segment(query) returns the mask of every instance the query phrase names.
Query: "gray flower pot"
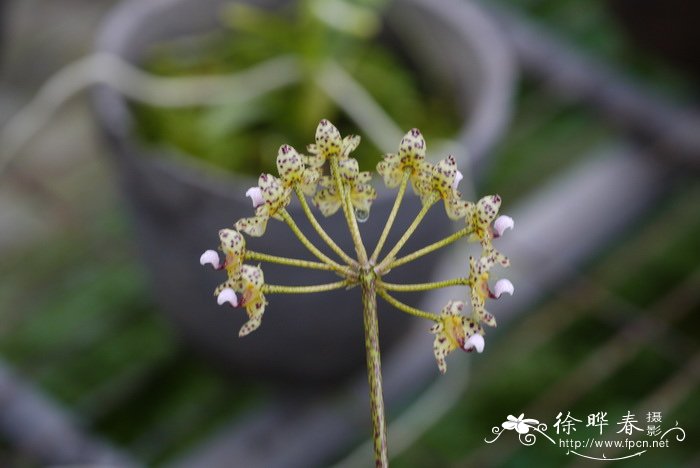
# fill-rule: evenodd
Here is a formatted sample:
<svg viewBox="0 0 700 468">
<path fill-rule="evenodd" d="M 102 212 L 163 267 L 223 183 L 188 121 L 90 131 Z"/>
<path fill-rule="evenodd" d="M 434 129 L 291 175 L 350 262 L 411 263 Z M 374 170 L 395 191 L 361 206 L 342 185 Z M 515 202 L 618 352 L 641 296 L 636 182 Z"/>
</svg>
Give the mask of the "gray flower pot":
<svg viewBox="0 0 700 468">
<path fill-rule="evenodd" d="M 244 192 L 257 181 L 250 177 L 225 174 L 194 159 L 167 157 L 141 145 L 132 132 L 133 122 L 124 96 L 103 86 L 93 92 L 96 115 L 114 150 L 114 161 L 133 214 L 138 239 L 162 311 L 191 347 L 232 373 L 313 384 L 338 382 L 365 365 L 360 290 L 293 296 L 271 295 L 261 328 L 241 340 L 236 333 L 246 318 L 243 310 L 218 307 L 212 293 L 214 287 L 225 279 L 224 274 L 199 267 L 197 258 L 204 250 L 218 247 L 217 230 L 253 212 Z M 389 25 L 404 32 L 406 51 L 416 55 L 436 77 L 440 86 L 453 86 L 457 103 L 465 116 L 458 140 L 470 148 L 470 158 L 457 154 L 462 171 L 478 171 L 507 122 L 514 76 L 509 54 L 496 29 L 474 5 L 454 0 L 397 0 L 388 13 Z M 216 27 L 217 0 L 129 0 L 119 5 L 107 18 L 99 36 L 97 50 L 114 53 L 138 64 L 150 44 Z M 299 258 L 311 258 L 283 223 L 272 220 L 264 237 L 248 241 L 253 250 Z M 333 274 L 263 264 L 266 281 L 276 284 L 311 284 L 335 281 Z M 395 195 L 384 189 L 377 176 L 373 181 L 379 192 L 369 221 L 360 226 L 368 247 L 375 245 Z M 441 208 L 435 207 L 403 251 L 407 253 L 437 239 L 454 229 Z M 380 301 L 380 329 L 383 351 L 388 352 L 414 321 Z M 391 282 L 429 281 L 435 257 L 427 257 L 390 273 Z M 348 254 L 354 252 L 341 213 L 322 223 Z M 405 200 L 388 245 L 399 236 L 418 210 L 419 201 L 412 193 Z M 296 202 L 289 210 L 311 239 L 317 239 Z M 314 130 L 309 128 L 309 142 Z"/>
</svg>

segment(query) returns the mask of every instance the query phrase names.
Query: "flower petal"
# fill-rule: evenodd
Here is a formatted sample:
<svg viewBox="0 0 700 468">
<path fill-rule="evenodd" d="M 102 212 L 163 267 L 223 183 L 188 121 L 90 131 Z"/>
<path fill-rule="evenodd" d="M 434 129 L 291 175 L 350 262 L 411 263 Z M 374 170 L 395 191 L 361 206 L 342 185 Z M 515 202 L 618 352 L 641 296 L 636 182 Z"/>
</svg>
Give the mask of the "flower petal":
<svg viewBox="0 0 700 468">
<path fill-rule="evenodd" d="M 353 158 L 348 158 L 346 159 L 340 160 L 338 164 L 339 172 L 343 179 L 351 183 L 355 181 L 359 174 L 359 165 L 357 160 Z"/>
<path fill-rule="evenodd" d="M 494 222 L 494 230 L 498 237 L 502 236 L 505 230 L 514 228 L 514 221 L 512 217 L 506 215 L 502 215 L 497 218 Z"/>
<path fill-rule="evenodd" d="M 373 201 L 377 198 L 377 194 L 374 188 L 367 184 L 358 184 L 353 186 L 350 195 L 351 205 L 357 210 L 369 212 Z"/>
<path fill-rule="evenodd" d="M 377 172 L 383 177 L 385 184 L 388 188 L 393 188 L 398 186 L 401 182 L 403 173 L 399 165 L 399 156 L 395 154 L 386 154 L 381 162 L 378 163 L 377 168 Z"/>
<path fill-rule="evenodd" d="M 405 134 L 400 143 L 399 148 L 399 155 L 402 166 L 412 166 L 420 160 L 425 159 L 426 148 L 426 144 L 423 136 L 418 128 L 414 128 Z"/>
<path fill-rule="evenodd" d="M 317 192 L 312 199 L 313 204 L 319 209 L 324 216 L 330 216 L 337 212 L 341 206 L 340 198 L 332 187 L 331 188 L 323 189 Z"/>
<path fill-rule="evenodd" d="M 507 293 L 512 296 L 514 292 L 514 287 L 512 283 L 507 279 L 503 278 L 503 279 L 498 280 L 494 286 L 493 292 L 495 297 L 498 298 L 504 293 Z"/>
<path fill-rule="evenodd" d="M 249 320 L 240 328 L 239 333 L 239 337 L 243 337 L 247 335 L 256 330 L 260 326 L 262 317 L 257 317 Z"/>
<path fill-rule="evenodd" d="M 463 174 L 460 172 L 462 171 L 457 170 L 454 178 L 452 188 L 456 191 L 461 180 L 463 180 Z"/>
<path fill-rule="evenodd" d="M 342 141 L 338 129 L 326 119 L 322 119 L 319 123 L 316 130 L 316 134 L 315 138 L 316 142 L 316 147 L 320 153 L 325 158 L 339 155 L 341 148 Z"/>
<path fill-rule="evenodd" d="M 239 219 L 234 226 L 236 230 L 244 232 L 249 235 L 254 237 L 258 237 L 262 236 L 265 232 L 267 224 L 269 217 L 265 216 L 256 216 L 252 217 Z"/>
<path fill-rule="evenodd" d="M 228 260 L 229 257 L 240 257 L 244 256 L 246 243 L 244 238 L 238 231 L 230 229 L 221 229 L 219 232 L 219 237 L 221 244 L 221 248 L 226 255 Z"/>
<path fill-rule="evenodd" d="M 501 197 L 498 195 L 490 195 L 482 198 L 476 203 L 476 208 L 478 223 L 483 226 L 487 226 L 495 219 L 501 204 Z"/>
<path fill-rule="evenodd" d="M 433 189 L 438 191 L 442 198 L 448 198 L 454 195 L 455 190 L 453 188 L 455 178 L 457 172 L 455 156 L 449 155 L 449 156 L 439 161 L 433 168 L 433 174 L 432 181 Z"/>
<path fill-rule="evenodd" d="M 200 264 L 202 265 L 211 264 L 214 269 L 220 269 L 220 260 L 219 256 L 217 252 L 213 250 L 206 250 L 200 257 Z"/>
<path fill-rule="evenodd" d="M 285 144 L 280 147 L 278 151 L 278 155 L 276 161 L 279 177 L 289 186 L 302 180 L 304 168 L 304 163 L 301 157 L 293 147 Z"/>
<path fill-rule="evenodd" d="M 260 187 L 250 187 L 246 192 L 246 197 L 250 197 L 254 208 L 256 208 L 264 203 L 263 193 Z"/>
<path fill-rule="evenodd" d="M 464 349 L 468 351 L 475 349 L 478 353 L 482 353 L 484 349 L 485 343 L 484 339 L 482 335 L 477 333 L 478 334 L 471 335 L 466 341 L 464 345 Z"/>
<path fill-rule="evenodd" d="M 444 333 L 438 333 L 435 337 L 433 347 L 434 354 L 439 370 L 441 374 L 445 374 L 447 369 L 445 357 L 452 351 L 452 347 L 447 337 Z"/>
<path fill-rule="evenodd" d="M 467 202 L 462 200 L 457 197 L 449 197 L 444 199 L 444 203 L 447 216 L 451 219 L 454 220 L 460 219 L 466 215 L 467 211 Z"/>
<path fill-rule="evenodd" d="M 231 304 L 232 307 L 238 307 L 238 299 L 235 292 L 232 288 L 228 287 L 220 292 L 217 297 L 217 301 L 218 305 L 222 305 L 227 302 Z"/>
<path fill-rule="evenodd" d="M 342 139 L 342 147 L 340 157 L 342 159 L 349 157 L 350 153 L 351 153 L 359 146 L 360 140 L 360 136 L 356 135 L 348 135 Z"/>
<path fill-rule="evenodd" d="M 477 315 L 478 315 L 479 320 L 488 326 L 492 327 L 496 327 L 497 323 L 495 318 L 492 314 L 488 312 L 482 307 L 480 311 Z"/>
<path fill-rule="evenodd" d="M 449 301 L 443 308 L 441 311 L 441 315 L 451 315 L 456 316 L 460 315 L 465 305 L 463 301 Z"/>
<path fill-rule="evenodd" d="M 282 199 L 285 197 L 285 189 L 280 179 L 270 174 L 261 174 L 258 181 L 258 185 L 262 191 L 262 196 L 265 202 L 270 205 L 279 205 L 283 203 Z"/>
</svg>

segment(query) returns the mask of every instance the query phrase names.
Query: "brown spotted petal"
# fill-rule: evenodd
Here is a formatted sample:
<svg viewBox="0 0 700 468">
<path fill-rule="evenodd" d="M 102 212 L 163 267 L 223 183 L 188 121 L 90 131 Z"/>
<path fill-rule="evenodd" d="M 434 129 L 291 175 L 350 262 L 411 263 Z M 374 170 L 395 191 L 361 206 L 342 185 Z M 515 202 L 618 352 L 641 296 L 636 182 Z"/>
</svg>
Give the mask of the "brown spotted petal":
<svg viewBox="0 0 700 468">
<path fill-rule="evenodd" d="M 458 197 L 451 197 L 443 199 L 445 207 L 446 213 L 451 220 L 457 220 L 462 218 L 466 216 L 467 212 L 467 202 L 463 201 Z"/>
<path fill-rule="evenodd" d="M 377 197 L 376 190 L 371 185 L 358 183 L 352 186 L 350 192 L 350 198 L 353 208 L 357 211 L 369 213 L 372 203 Z"/>
<path fill-rule="evenodd" d="M 319 181 L 322 176 L 322 170 L 318 168 L 307 167 L 304 171 L 300 185 L 303 193 L 308 196 L 312 196 L 316 192 L 317 186 Z"/>
<path fill-rule="evenodd" d="M 359 146 L 360 140 L 360 136 L 354 135 L 349 135 L 343 138 L 342 143 L 340 158 L 343 159 L 348 158 L 351 153 Z"/>
<path fill-rule="evenodd" d="M 234 282 L 234 289 L 241 294 L 242 298 L 241 305 L 245 307 L 249 319 L 241 328 L 239 332 L 239 336 L 245 336 L 255 330 L 260 326 L 267 302 L 262 290 L 264 283 L 264 276 L 261 268 L 257 266 L 246 265 L 242 265 L 240 277 L 238 281 Z"/>
<path fill-rule="evenodd" d="M 386 154 L 381 162 L 379 162 L 377 166 L 377 172 L 383 177 L 385 184 L 388 188 L 394 188 L 400 185 L 403 175 L 403 170 L 401 169 L 399 156 L 396 154 Z"/>
<path fill-rule="evenodd" d="M 426 145 L 425 140 L 421 132 L 416 128 L 414 128 L 405 134 L 400 143 L 399 148 L 399 156 L 402 167 L 416 167 L 417 163 L 425 158 L 426 152 Z"/>
<path fill-rule="evenodd" d="M 358 177 L 359 173 L 359 165 L 357 160 L 352 158 L 342 159 L 338 164 L 339 172 L 343 180 L 351 184 L 355 183 Z"/>
<path fill-rule="evenodd" d="M 432 180 L 433 178 L 433 165 L 425 161 L 421 161 L 415 168 L 410 178 L 414 192 L 420 197 L 423 204 L 427 203 L 433 192 Z"/>
<path fill-rule="evenodd" d="M 339 156 L 341 150 L 342 142 L 340 134 L 337 128 L 327 120 L 323 119 L 319 123 L 316 130 L 315 141 L 317 152 L 317 154 L 325 159 L 332 157 Z"/>
<path fill-rule="evenodd" d="M 297 152 L 294 148 L 289 145 L 283 145 L 279 148 L 276 163 L 279 175 L 284 185 L 291 187 L 302 181 L 305 167 L 302 157 Z"/>
<path fill-rule="evenodd" d="M 269 215 L 262 215 L 239 219 L 234 225 L 236 230 L 244 232 L 253 237 L 259 237 L 264 235 L 269 218 Z M 265 204 L 258 209 L 265 207 Z"/>
<path fill-rule="evenodd" d="M 230 278 L 236 277 L 243 262 L 246 249 L 246 243 L 244 238 L 238 231 L 230 229 L 223 229 L 219 231 L 219 237 L 221 244 L 221 248 L 225 256 L 225 261 L 224 265 Z"/>
<path fill-rule="evenodd" d="M 433 177 L 432 179 L 433 189 L 437 191 L 443 199 L 448 199 L 455 196 L 457 192 L 453 187 L 457 173 L 456 159 L 451 155 L 439 161 L 433 168 Z"/>
<path fill-rule="evenodd" d="M 341 206 L 341 202 L 340 197 L 334 187 L 329 187 L 318 191 L 313 197 L 312 200 L 313 204 L 319 209 L 324 216 L 328 217 L 336 213 Z"/>
</svg>

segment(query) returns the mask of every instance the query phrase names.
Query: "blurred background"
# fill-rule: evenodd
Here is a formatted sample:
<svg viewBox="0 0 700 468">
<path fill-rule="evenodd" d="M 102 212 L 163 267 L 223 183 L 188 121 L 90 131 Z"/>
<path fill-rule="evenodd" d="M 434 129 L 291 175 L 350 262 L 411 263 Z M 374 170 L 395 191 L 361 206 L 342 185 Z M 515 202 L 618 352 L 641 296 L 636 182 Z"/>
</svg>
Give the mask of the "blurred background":
<svg viewBox="0 0 700 468">
<path fill-rule="evenodd" d="M 209 212 L 207 184 L 241 197 L 254 173 L 269 169 L 278 145 L 288 141 L 300 149 L 309 142 L 319 116 L 336 120 L 343 134 L 357 130 L 368 146 L 358 155 L 362 169 L 371 169 L 385 142 L 370 130 L 424 129 L 434 161 L 451 147 L 468 175 L 464 189 L 470 199 L 497 192 L 503 197 L 502 212 L 515 217 L 515 227 L 497 245 L 513 261 L 512 271 L 497 272 L 514 280 L 516 293 L 491 305 L 500 327 L 489 331 L 484 354 L 450 356 L 447 376 L 438 376 L 426 323 L 410 320 L 384 355 L 393 466 L 551 466 L 591 464 L 541 440 L 527 448 L 507 433 L 491 446 L 483 441 L 509 415 L 523 414 L 551 425 L 560 411 L 585 421 L 587 414 L 608 411 L 610 440 L 620 437 L 615 424 L 630 410 L 646 429 L 646 412 L 662 412 L 664 430 L 677 423 L 686 430 L 687 439 L 618 463 L 625 466 L 698 466 L 700 458 L 696 439 L 700 426 L 700 241 L 700 116 L 697 112 L 700 8 L 689 0 L 598 0 L 398 1 L 398 22 L 384 21 L 383 1 L 311 2 L 271 11 L 234 2 L 204 2 L 220 24 L 207 33 L 207 22 L 185 8 L 154 14 L 187 1 L 45 0 L 0 0 L 0 125 L 13 124 L 0 149 L 0 466 L 15 467 L 78 464 L 129 466 L 367 466 L 369 424 L 362 356 L 344 364 L 342 375 L 309 367 L 294 353 L 314 353 L 292 338 L 287 348 L 262 335 L 256 345 L 268 351 L 269 367 L 245 368 L 245 339 L 232 352 L 226 348 L 243 322 L 243 311 L 204 311 L 188 302 L 180 310 L 165 297 L 175 287 L 193 304 L 214 302 L 210 294 L 221 278 L 198 268 L 196 254 L 216 244 L 215 229 L 240 216 L 211 208 L 212 216 L 176 221 L 154 198 L 170 199 L 175 209 Z M 203 94 L 206 105 L 160 107 L 155 97 L 125 101 L 103 87 L 80 93 L 79 77 L 59 71 L 98 49 L 119 54 L 161 78 L 234 73 L 282 55 L 299 58 L 294 86 L 253 80 L 266 94 L 257 100 L 233 96 L 226 106 Z M 433 42 L 435 64 L 407 45 L 421 27 L 401 17 L 404 2 L 419 12 L 444 9 L 443 17 L 465 18 L 449 36 L 426 29 L 417 43 Z M 466 246 L 455 247 L 412 282 L 436 280 L 463 274 Z M 329 57 L 353 73 L 347 93 L 361 91 L 355 105 L 330 96 L 340 79 L 319 73 Z M 43 125 L 18 120 L 30 102 L 38 96 L 42 108 L 57 109 Z M 207 319 L 226 313 L 235 327 L 219 329 L 221 345 L 207 346 Z M 435 294 L 405 301 L 438 311 L 448 294 Z M 283 314 L 297 313 L 280 306 L 268 309 L 261 331 Z M 67 88 L 53 94 L 41 86 L 59 76 Z M 6 142 L 34 125 L 36 129 L 20 147 Z M 200 314 L 202 335 L 190 334 L 187 320 Z M 95 75 L 94 63 L 85 84 L 119 79 Z M 184 261 L 175 260 L 178 241 L 190 246 Z M 165 260 L 152 252 L 162 240 Z M 262 91 L 237 88 L 244 97 Z M 179 240 L 162 239 L 160 227 Z M 334 307 L 321 296 L 318 308 Z M 474 32 L 461 37 L 460 24 Z M 608 458 L 629 453 L 605 451 Z"/>
</svg>

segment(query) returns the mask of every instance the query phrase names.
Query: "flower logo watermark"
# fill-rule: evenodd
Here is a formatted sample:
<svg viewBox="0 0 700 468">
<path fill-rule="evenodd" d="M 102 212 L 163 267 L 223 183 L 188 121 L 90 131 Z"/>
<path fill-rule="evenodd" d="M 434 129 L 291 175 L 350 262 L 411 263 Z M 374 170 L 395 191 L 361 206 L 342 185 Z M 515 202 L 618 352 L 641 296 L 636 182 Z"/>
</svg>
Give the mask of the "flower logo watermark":
<svg viewBox="0 0 700 468">
<path fill-rule="evenodd" d="M 650 449 L 669 448 L 674 437 L 676 442 L 684 442 L 686 435 L 685 430 L 676 421 L 674 426 L 663 430 L 660 424 L 662 420 L 661 411 L 647 412 L 647 428 L 643 429 L 633 424 L 638 422 L 634 414 L 629 410 L 617 424 L 623 427 L 614 434 L 621 434 L 627 437 L 601 438 L 605 424 L 601 424 L 608 412 L 599 412 L 588 415 L 586 428 L 594 428 L 597 436 L 588 437 L 582 430 L 580 438 L 573 437 L 577 432 L 576 424 L 584 421 L 577 419 L 568 411 L 564 417 L 560 411 L 552 428 L 553 436 L 547 435 L 548 426 L 536 419 L 526 418 L 523 412 L 517 417 L 510 414 L 500 426 L 493 426 L 491 431 L 496 437 L 483 439 L 489 445 L 497 441 L 503 433 L 513 431 L 517 433 L 521 444 L 525 446 L 534 446 L 540 434 L 555 446 L 567 449 L 565 454 L 598 461 L 608 461 L 621 460 L 641 456 Z M 603 450 L 616 453 L 624 450 L 633 453 L 617 456 L 607 456 Z M 647 438 L 638 438 L 634 436 L 645 436 Z M 602 449 L 603 453 L 595 453 Z"/>
</svg>

